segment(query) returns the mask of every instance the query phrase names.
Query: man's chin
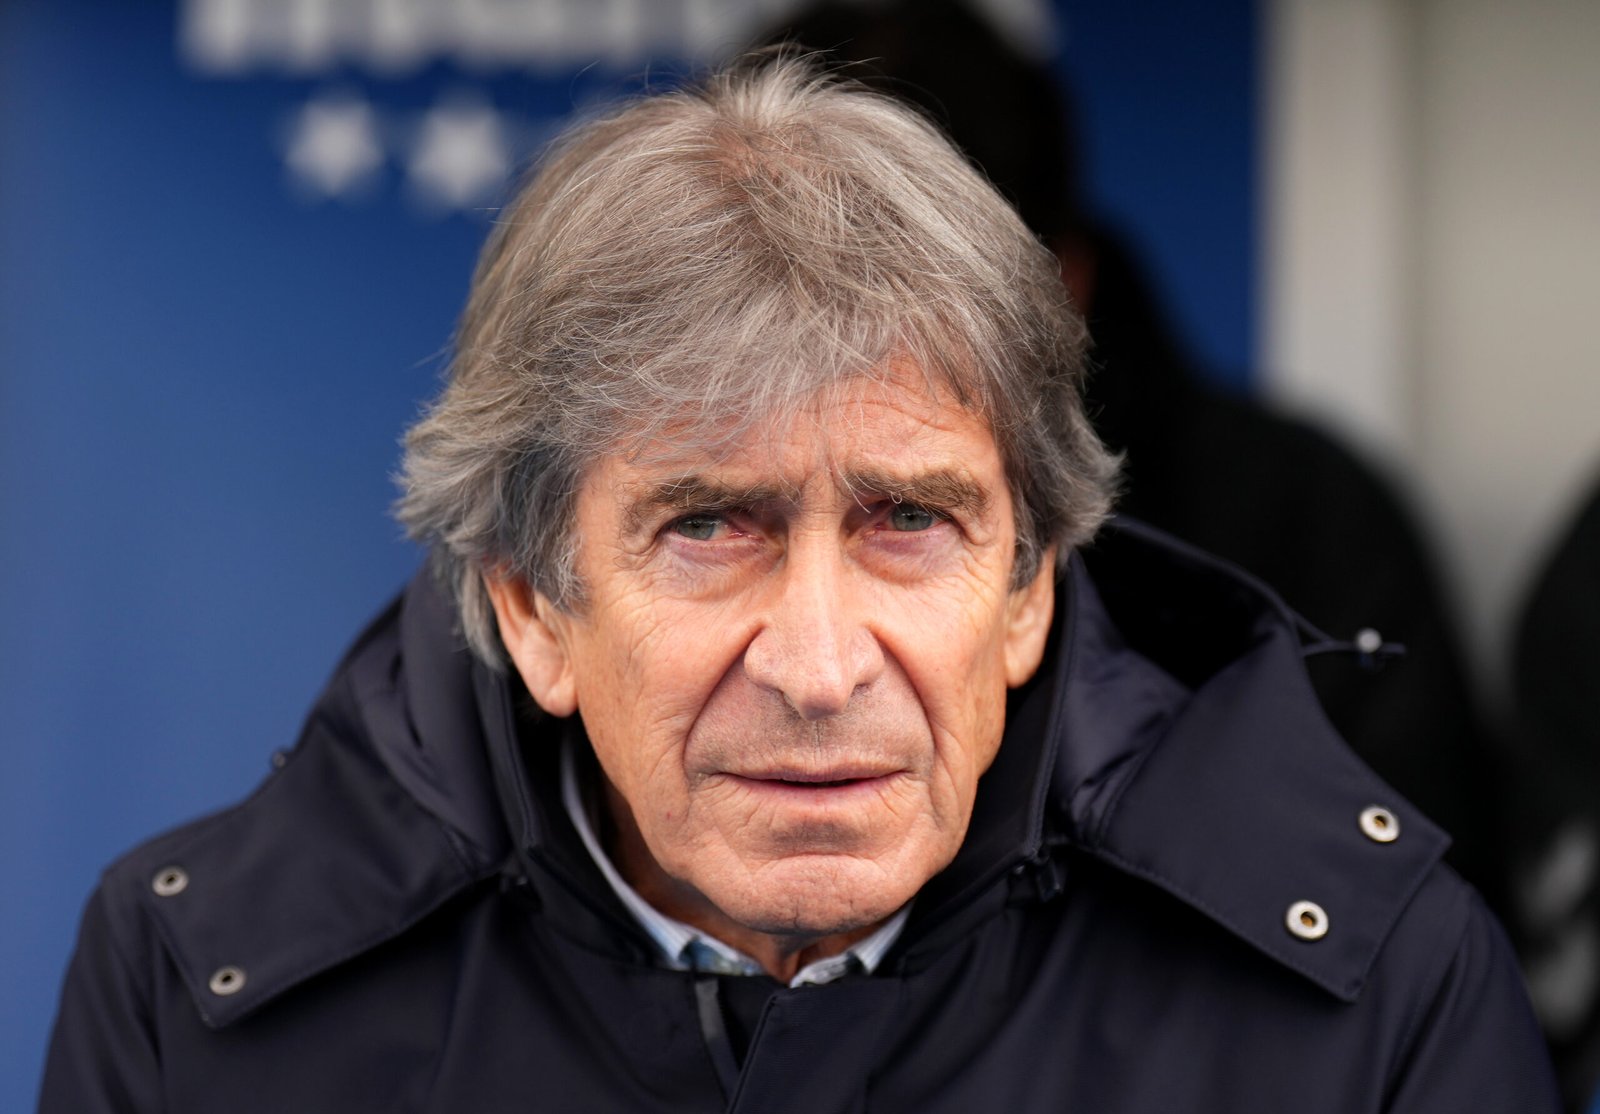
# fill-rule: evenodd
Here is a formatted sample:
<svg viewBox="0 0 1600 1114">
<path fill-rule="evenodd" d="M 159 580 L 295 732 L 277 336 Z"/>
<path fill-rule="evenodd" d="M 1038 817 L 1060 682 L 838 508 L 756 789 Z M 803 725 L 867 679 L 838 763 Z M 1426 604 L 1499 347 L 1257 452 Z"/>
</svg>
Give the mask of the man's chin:
<svg viewBox="0 0 1600 1114">
<path fill-rule="evenodd" d="M 706 893 L 726 917 L 750 930 L 775 937 L 816 939 L 868 930 L 895 914 L 920 888 L 927 878 L 918 870 L 912 877 L 891 874 L 870 860 L 835 854 L 790 855 L 746 876 L 739 885 L 708 887 Z"/>
</svg>

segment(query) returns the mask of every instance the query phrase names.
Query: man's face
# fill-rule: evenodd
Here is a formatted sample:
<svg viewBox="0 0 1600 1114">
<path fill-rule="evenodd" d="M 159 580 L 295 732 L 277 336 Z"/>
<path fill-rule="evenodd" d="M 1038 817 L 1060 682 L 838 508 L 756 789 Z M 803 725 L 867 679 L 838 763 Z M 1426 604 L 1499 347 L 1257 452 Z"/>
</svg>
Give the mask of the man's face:
<svg viewBox="0 0 1600 1114">
<path fill-rule="evenodd" d="M 859 380 L 839 397 L 757 429 L 728 453 L 675 452 L 658 443 L 635 455 L 607 457 L 586 479 L 576 501 L 578 568 L 588 594 L 582 612 L 570 615 L 533 599 L 523 621 L 508 613 L 503 588 L 494 593 L 507 646 L 536 700 L 557 715 L 578 709 L 606 777 L 625 875 L 658 905 L 727 918 L 749 930 L 786 937 L 831 935 L 870 925 L 893 913 L 953 858 L 965 836 L 978 782 L 1001 744 L 1006 688 L 1024 682 L 1038 666 L 1053 604 L 1050 561 L 1030 588 L 1009 590 L 1017 528 L 1000 455 L 984 419 L 929 395 L 920 375 L 901 373 L 887 384 Z"/>
</svg>

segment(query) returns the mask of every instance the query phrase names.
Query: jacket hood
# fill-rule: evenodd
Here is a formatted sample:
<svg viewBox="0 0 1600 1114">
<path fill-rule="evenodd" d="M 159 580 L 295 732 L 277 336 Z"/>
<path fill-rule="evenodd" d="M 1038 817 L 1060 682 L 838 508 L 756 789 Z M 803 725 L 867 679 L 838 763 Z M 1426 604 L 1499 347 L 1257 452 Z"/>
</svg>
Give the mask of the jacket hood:
<svg viewBox="0 0 1600 1114">
<path fill-rule="evenodd" d="M 1096 605 L 1083 603 L 1056 736 L 1061 744 L 1051 789 L 1076 844 L 1095 856 L 1172 893 L 1279 962 L 1347 1002 L 1356 999 L 1396 920 L 1448 847 L 1448 837 L 1364 765 L 1327 722 L 1302 666 L 1305 654 L 1337 649 L 1254 578 L 1148 528 L 1125 522 L 1096 545 L 1076 583 L 1079 600 L 1097 592 L 1106 622 L 1085 621 Z M 1312 940 L 1290 928 L 1291 909 L 1311 901 L 1323 914 L 1325 934 Z M 1372 807 L 1385 810 L 1393 827 L 1369 832 Z"/>
<path fill-rule="evenodd" d="M 1302 667 L 1304 625 L 1258 581 L 1146 528 L 1122 520 L 1070 561 L 1058 597 L 1058 616 L 1039 677 L 1012 697 L 1005 742 L 981 784 L 968 837 L 954 862 L 922 890 L 905 934 L 885 965 L 943 946 L 973 912 L 1020 883 L 1052 898 L 1075 850 L 1155 885 L 1343 1001 L 1355 999 L 1393 924 L 1447 845 L 1444 835 L 1365 768 L 1323 718 Z M 421 574 L 354 644 L 312 714 L 300 744 L 262 788 L 241 806 L 148 844 L 115 869 L 131 878 L 210 1025 L 218 1028 L 252 1012 L 293 985 L 395 937 L 447 902 L 499 876 L 509 886 L 542 869 L 577 898 L 576 914 L 630 932 L 556 802 L 555 763 L 561 727 L 534 711 L 515 679 L 476 662 L 455 633 L 452 609 L 426 574 Z M 208 900 L 176 903 L 153 895 L 148 879 L 176 864 Z M 1288 909 L 1305 900 L 1324 910 L 1327 934 L 1309 942 L 1286 927 Z M 1374 804 L 1398 817 L 1401 837 L 1381 843 L 1363 834 L 1359 817 Z M 230 965 L 249 971 L 249 980 L 222 996 L 209 988 L 213 973 Z"/>
</svg>

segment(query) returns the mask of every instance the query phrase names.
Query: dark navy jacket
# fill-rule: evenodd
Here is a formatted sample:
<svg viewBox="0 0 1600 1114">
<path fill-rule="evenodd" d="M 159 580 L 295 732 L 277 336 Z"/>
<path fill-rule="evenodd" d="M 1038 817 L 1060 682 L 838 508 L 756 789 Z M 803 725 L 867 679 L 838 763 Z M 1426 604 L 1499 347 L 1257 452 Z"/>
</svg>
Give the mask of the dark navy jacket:
<svg viewBox="0 0 1600 1114">
<path fill-rule="evenodd" d="M 1548 1065 L 1503 936 L 1476 896 L 1439 862 L 1446 837 L 1368 771 L 1330 730 L 1303 675 L 1301 625 L 1267 591 L 1228 569 L 1125 525 L 1072 561 L 1041 677 L 1015 697 L 999 758 L 982 780 L 970 834 L 956 860 L 920 893 L 905 931 L 875 974 L 803 989 L 666 970 L 588 860 L 556 798 L 557 725 L 538 716 L 517 684 L 474 663 L 453 639 L 446 605 L 421 578 L 357 641 L 282 767 L 244 804 L 151 842 L 113 866 L 90 903 L 62 1002 L 41 1099 L 48 1114 L 259 1112 L 798 1111 L 1076 1111 L 1094 1114 L 1555 1111 Z M 1400 837 L 1384 843 L 1365 835 L 1357 817 L 1374 803 L 1392 811 Z M 1326 934 L 1305 940 L 1285 920 L 1299 901 L 1322 910 Z"/>
</svg>

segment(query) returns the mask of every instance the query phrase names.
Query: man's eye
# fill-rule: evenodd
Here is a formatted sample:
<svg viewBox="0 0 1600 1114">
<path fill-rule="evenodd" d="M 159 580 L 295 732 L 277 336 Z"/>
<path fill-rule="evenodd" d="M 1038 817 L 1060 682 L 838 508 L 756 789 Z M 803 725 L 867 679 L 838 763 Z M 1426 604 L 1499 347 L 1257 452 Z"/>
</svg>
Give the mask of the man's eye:
<svg viewBox="0 0 1600 1114">
<path fill-rule="evenodd" d="M 697 541 L 709 541 L 714 539 L 719 531 L 725 524 L 723 519 L 717 515 L 697 514 L 685 516 L 674 521 L 669 528 L 680 536 Z"/>
<path fill-rule="evenodd" d="M 942 516 L 923 507 L 913 504 L 904 503 L 894 505 L 888 515 L 888 522 L 891 529 L 898 532 L 915 532 L 928 530 L 941 521 Z"/>
</svg>

